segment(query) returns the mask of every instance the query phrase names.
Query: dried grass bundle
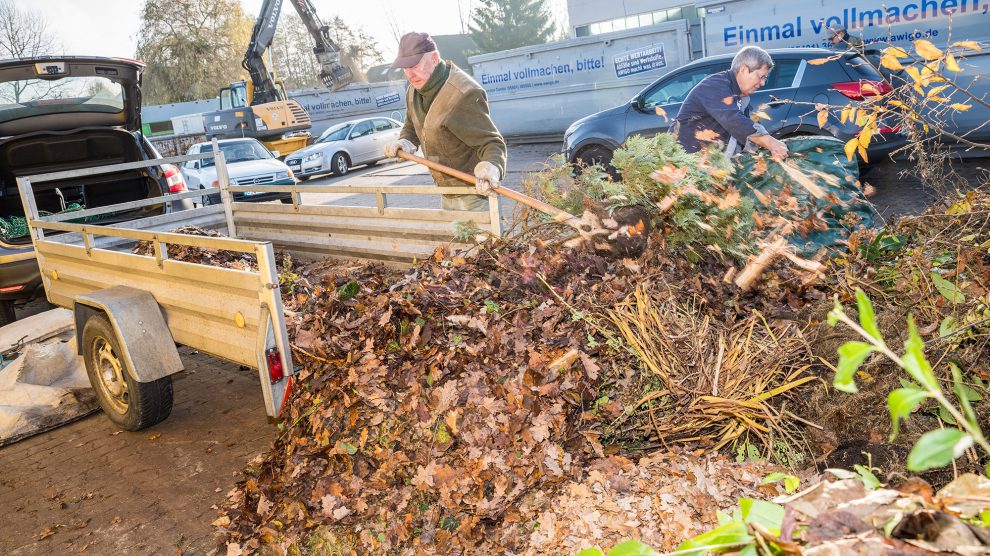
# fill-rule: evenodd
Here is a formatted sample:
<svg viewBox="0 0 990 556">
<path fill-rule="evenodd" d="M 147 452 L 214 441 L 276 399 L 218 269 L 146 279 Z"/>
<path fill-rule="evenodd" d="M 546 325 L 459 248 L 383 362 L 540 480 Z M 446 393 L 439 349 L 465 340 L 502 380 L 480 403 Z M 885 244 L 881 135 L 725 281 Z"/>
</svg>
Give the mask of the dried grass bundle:
<svg viewBox="0 0 990 556">
<path fill-rule="evenodd" d="M 758 311 L 736 323 L 724 323 L 705 315 L 701 307 L 678 299 L 678 292 L 644 283 L 623 303 L 607 313 L 642 366 L 640 370 L 652 385 L 624 414 L 618 426 L 626 431 L 636 430 L 664 443 L 702 442 L 719 449 L 752 435 L 766 448 L 781 442 L 793 449 L 803 443 L 794 423 L 797 419 L 783 408 L 780 399 L 816 377 L 806 374 L 812 363 L 800 328 L 793 322 L 772 326 Z"/>
</svg>

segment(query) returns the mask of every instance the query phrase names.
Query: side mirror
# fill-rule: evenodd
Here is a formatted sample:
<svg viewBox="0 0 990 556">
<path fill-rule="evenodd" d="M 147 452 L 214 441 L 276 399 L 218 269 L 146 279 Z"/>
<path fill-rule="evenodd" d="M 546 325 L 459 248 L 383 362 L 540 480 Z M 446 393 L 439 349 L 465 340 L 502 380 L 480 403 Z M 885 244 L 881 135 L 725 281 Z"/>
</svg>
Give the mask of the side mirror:
<svg viewBox="0 0 990 556">
<path fill-rule="evenodd" d="M 642 97 L 638 96 L 633 98 L 630 104 L 636 110 L 641 112 L 644 110 L 643 105 L 643 101 Z"/>
<path fill-rule="evenodd" d="M 276 158 L 280 158 L 281 154 L 280 151 L 276 150 L 272 151 L 270 151 L 273 157 Z"/>
</svg>

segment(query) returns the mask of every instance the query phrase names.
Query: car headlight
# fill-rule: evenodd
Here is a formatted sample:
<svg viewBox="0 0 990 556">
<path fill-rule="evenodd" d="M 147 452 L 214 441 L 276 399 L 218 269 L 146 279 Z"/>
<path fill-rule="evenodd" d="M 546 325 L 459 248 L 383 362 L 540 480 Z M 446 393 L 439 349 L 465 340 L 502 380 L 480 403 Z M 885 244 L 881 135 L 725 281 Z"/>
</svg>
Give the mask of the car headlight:
<svg viewBox="0 0 990 556">
<path fill-rule="evenodd" d="M 306 156 L 303 160 L 307 162 L 316 160 L 320 159 L 324 156 L 322 152 L 316 152 Z"/>
</svg>

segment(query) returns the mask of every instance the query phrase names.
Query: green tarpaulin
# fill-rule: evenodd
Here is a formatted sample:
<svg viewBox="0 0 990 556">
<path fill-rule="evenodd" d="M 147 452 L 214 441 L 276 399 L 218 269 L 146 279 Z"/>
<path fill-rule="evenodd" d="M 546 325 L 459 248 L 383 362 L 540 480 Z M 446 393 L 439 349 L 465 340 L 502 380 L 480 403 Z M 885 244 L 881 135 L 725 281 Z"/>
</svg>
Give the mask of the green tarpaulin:
<svg viewBox="0 0 990 556">
<path fill-rule="evenodd" d="M 844 152 L 844 142 L 830 137 L 809 136 L 784 140 L 790 152 L 787 162 L 790 172 L 783 165 L 767 161 L 766 157 L 743 152 L 737 159 L 736 183 L 742 193 L 755 198 L 756 211 L 763 215 L 779 215 L 791 221 L 808 223 L 788 238 L 799 254 L 810 257 L 821 248 L 839 245 L 859 226 L 872 227 L 876 218 L 874 207 L 863 195 L 858 182 L 859 175 L 857 162 L 848 160 Z"/>
</svg>

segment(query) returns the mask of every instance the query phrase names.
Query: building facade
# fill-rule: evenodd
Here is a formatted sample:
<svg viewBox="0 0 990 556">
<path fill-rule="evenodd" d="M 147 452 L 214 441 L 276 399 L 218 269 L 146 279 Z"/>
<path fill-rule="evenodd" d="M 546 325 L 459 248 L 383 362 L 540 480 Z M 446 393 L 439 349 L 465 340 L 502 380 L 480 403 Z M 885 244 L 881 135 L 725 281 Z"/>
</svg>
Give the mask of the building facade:
<svg viewBox="0 0 990 556">
<path fill-rule="evenodd" d="M 699 18 L 698 8 L 692 3 L 687 3 L 682 0 L 568 0 L 567 4 L 569 23 L 572 37 L 592 36 L 617 31 L 629 30 L 670 21 L 684 20 L 695 21 Z"/>
</svg>

